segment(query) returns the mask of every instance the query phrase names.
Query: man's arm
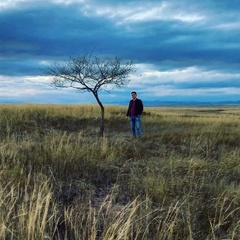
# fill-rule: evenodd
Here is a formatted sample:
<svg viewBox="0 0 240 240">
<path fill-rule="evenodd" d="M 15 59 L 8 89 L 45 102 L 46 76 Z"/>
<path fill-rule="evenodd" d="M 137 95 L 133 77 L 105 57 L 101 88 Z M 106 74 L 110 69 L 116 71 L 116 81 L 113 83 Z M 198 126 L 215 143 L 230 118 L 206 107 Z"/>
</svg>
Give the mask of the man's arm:
<svg viewBox="0 0 240 240">
<path fill-rule="evenodd" d="M 141 115 L 143 111 L 143 105 L 142 100 L 139 99 L 139 115 Z"/>
<path fill-rule="evenodd" d="M 128 109 L 126 114 L 127 118 L 130 114 L 131 102 L 131 101 L 129 103 Z"/>
</svg>

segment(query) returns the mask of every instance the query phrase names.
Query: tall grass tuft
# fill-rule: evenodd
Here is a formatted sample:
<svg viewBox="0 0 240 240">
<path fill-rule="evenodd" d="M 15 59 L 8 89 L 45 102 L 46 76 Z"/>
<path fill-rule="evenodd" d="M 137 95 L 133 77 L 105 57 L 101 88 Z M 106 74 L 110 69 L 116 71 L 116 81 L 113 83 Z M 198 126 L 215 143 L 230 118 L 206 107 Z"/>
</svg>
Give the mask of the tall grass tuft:
<svg viewBox="0 0 240 240">
<path fill-rule="evenodd" d="M 240 135 L 240 111 L 238 106 L 227 107 L 223 106 L 211 107 L 186 108 L 162 107 L 154 108 L 146 107 L 142 118 L 143 124 L 143 137 L 135 140 L 131 136 L 129 122 L 125 117 L 126 107 L 114 106 L 106 106 L 106 132 L 103 138 L 98 137 L 100 111 L 97 106 L 91 105 L 0 105 L 0 239 L 80 239 L 97 240 L 122 239 L 126 240 L 165 239 L 240 239 L 240 161 L 239 139 Z"/>
</svg>

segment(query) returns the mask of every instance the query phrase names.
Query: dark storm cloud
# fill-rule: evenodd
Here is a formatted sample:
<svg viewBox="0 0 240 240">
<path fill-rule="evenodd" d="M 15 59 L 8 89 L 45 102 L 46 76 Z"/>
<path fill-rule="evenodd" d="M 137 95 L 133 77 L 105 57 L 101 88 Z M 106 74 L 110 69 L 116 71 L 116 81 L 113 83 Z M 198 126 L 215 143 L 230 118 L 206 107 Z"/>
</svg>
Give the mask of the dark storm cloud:
<svg viewBox="0 0 240 240">
<path fill-rule="evenodd" d="M 1 52 L 5 52 L 6 55 L 14 56 L 14 54 L 20 54 L 24 53 L 49 56 L 59 56 L 71 54 L 82 48 L 93 47 L 95 41 L 107 35 L 110 31 L 104 21 L 101 22 L 84 17 L 79 11 L 72 7 L 65 8 L 53 5 L 39 9 L 25 9 L 4 14 L 1 15 L 0 20 L 1 26 L 4 26 L 3 33 L 1 33 Z"/>
<path fill-rule="evenodd" d="M 177 83 L 172 83 L 172 86 L 173 84 L 175 88 L 186 89 L 197 89 L 202 88 L 200 89 L 218 88 L 225 88 L 229 87 L 234 88 L 240 88 L 240 79 L 238 82 L 234 79 L 235 80 L 225 80 L 221 82 L 214 80 L 213 80 L 210 82 L 193 82 Z M 169 84 L 171 84 L 170 82 Z"/>
<path fill-rule="evenodd" d="M 36 82 L 41 81 L 37 77 L 43 75 L 42 70 L 45 65 L 56 61 L 65 60 L 70 56 L 77 56 L 87 51 L 93 51 L 98 55 L 118 56 L 128 59 L 132 59 L 139 69 L 128 89 L 134 87 L 140 91 L 143 86 L 146 92 L 151 86 L 159 97 L 159 89 L 170 85 L 173 90 L 222 88 L 223 89 L 232 88 L 239 89 L 240 35 L 240 1 L 229 1 L 223 0 L 193 1 L 187 0 L 179 1 L 175 0 L 163 1 L 141 1 L 137 0 L 121 1 L 112 1 L 108 0 L 98 1 L 70 1 L 52 0 L 46 1 L 14 0 L 8 3 L 0 3 L 0 73 L 1 79 L 17 76 L 36 77 Z M 18 82 L 18 77 L 13 79 Z"/>
</svg>

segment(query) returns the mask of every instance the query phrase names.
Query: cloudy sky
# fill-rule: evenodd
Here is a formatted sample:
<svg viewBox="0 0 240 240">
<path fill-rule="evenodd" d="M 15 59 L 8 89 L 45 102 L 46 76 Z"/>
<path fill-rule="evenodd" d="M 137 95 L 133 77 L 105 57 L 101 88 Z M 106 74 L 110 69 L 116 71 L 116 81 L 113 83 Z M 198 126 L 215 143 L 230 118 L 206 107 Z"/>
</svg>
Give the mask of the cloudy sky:
<svg viewBox="0 0 240 240">
<path fill-rule="evenodd" d="M 234 0 L 165 0 L 50 0 L 0 0 L 0 102 L 65 103 L 96 103 L 95 99 L 89 94 L 83 94 L 70 89 L 56 89 L 51 86 L 51 78 L 44 75 L 43 70 L 49 63 L 67 60 L 70 56 L 74 57 L 81 56 L 84 52 L 94 49 L 94 54 L 98 56 L 105 56 L 120 57 L 127 60 L 133 60 L 137 70 L 132 74 L 130 83 L 121 89 L 114 89 L 109 93 L 105 91 L 100 91 L 100 99 L 105 103 L 128 103 L 131 90 L 138 91 L 138 97 L 145 101 L 188 101 L 195 102 L 202 101 L 211 102 L 240 100 L 240 0 Z"/>
</svg>

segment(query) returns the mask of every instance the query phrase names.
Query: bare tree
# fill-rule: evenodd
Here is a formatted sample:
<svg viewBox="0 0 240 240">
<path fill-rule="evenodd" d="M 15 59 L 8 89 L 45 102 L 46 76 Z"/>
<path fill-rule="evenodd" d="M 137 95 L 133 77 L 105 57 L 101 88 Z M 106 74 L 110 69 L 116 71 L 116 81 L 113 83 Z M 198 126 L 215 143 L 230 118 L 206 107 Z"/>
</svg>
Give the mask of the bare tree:
<svg viewBox="0 0 240 240">
<path fill-rule="evenodd" d="M 114 85 L 119 88 L 125 85 L 129 82 L 129 75 L 134 69 L 132 61 L 123 61 L 122 58 L 117 57 L 113 58 L 102 58 L 95 56 L 91 54 L 86 54 L 79 57 L 74 58 L 70 56 L 69 60 L 63 63 L 57 63 L 52 66 L 48 67 L 45 71 L 45 73 L 51 76 L 54 76 L 53 85 L 58 88 L 72 88 L 76 89 L 80 91 L 84 91 L 91 92 L 94 96 L 101 110 L 101 118 L 100 135 L 103 136 L 104 132 L 104 107 L 99 97 L 99 90 L 106 90 L 107 92 L 106 85 Z"/>
</svg>

